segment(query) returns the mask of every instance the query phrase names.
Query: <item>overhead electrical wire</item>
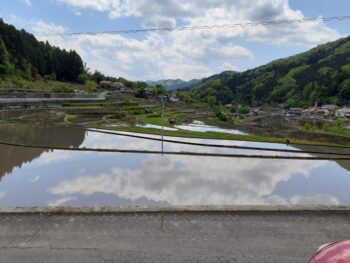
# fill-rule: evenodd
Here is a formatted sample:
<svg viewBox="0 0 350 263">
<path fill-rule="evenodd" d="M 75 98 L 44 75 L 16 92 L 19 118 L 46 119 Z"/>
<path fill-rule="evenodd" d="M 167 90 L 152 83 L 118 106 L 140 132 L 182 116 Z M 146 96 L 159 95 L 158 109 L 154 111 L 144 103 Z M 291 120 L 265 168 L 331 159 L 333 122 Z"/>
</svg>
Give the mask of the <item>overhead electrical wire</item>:
<svg viewBox="0 0 350 263">
<path fill-rule="evenodd" d="M 57 36 L 68 36 L 91 35 L 107 35 L 128 34 L 132 34 L 154 32 L 165 32 L 184 31 L 207 30 L 226 29 L 230 29 L 240 27 L 242 28 L 247 27 L 270 26 L 292 24 L 297 24 L 310 23 L 320 21 L 326 22 L 350 20 L 350 15 L 345 16 L 319 17 L 302 19 L 282 20 L 261 21 L 255 22 L 238 23 L 226 24 L 204 25 L 193 26 L 173 27 L 147 28 L 133 29 L 127 29 L 104 31 L 98 31 L 76 32 L 68 32 L 60 33 L 44 34 L 36 35 L 40 37 Z"/>
<path fill-rule="evenodd" d="M 9 146 L 25 148 L 52 150 L 68 151 L 81 152 L 89 152 L 112 153 L 121 153 L 140 154 L 163 155 L 191 156 L 212 157 L 236 158 L 263 159 L 270 159 L 291 160 L 295 160 L 316 161 L 314 160 L 323 161 L 350 161 L 350 156 L 345 157 L 337 157 L 331 156 L 327 157 L 301 156 L 294 156 L 272 155 L 257 155 L 235 154 L 216 153 L 198 152 L 174 151 L 160 151 L 150 150 L 116 149 L 90 148 L 65 147 L 53 146 L 48 146 L 30 145 L 14 143 L 4 142 L 0 142 L 0 145 L 4 145 Z"/>
<path fill-rule="evenodd" d="M 274 152 L 280 152 L 300 154 L 318 154 L 322 155 L 345 156 L 350 157 L 350 152 L 340 152 L 316 150 L 304 150 L 284 149 L 278 148 L 256 147 L 252 146 L 230 145 L 221 144 L 205 143 L 184 141 L 169 139 L 163 139 L 163 142 L 177 144 L 192 146 L 204 147 L 213 148 L 221 148 L 241 150 L 259 151 Z M 85 128 L 78 126 L 73 125 L 68 127 L 72 128 L 94 133 L 99 133 L 103 134 L 134 138 L 139 139 L 155 141 L 162 141 L 162 139 L 154 137 L 146 136 L 132 133 L 128 133 L 115 131 L 101 130 L 99 129 Z M 308 144 L 301 144 L 289 143 L 290 146 L 295 146 L 318 147 L 335 148 L 339 148 L 348 149 L 349 146 L 328 145 Z M 0 123 L 11 123 L 18 124 L 18 122 L 8 121 L 0 121 Z M 30 123 L 29 125 L 46 126 L 45 124 L 34 123 Z M 248 142 L 253 142 L 264 143 L 258 141 L 245 141 Z M 19 123 L 22 124 L 29 124 L 27 123 Z M 51 125 L 54 126 L 61 126 L 59 125 Z M 282 142 L 277 144 L 283 144 Z M 271 143 L 270 141 L 266 143 Z"/>
<path fill-rule="evenodd" d="M 350 157 L 350 153 L 330 152 L 314 150 L 304 150 L 282 149 L 278 148 L 256 147 L 250 146 L 232 145 L 216 144 L 200 143 L 184 141 L 175 140 L 167 139 L 154 138 L 147 136 L 131 134 L 129 133 L 112 132 L 87 128 L 85 130 L 89 132 L 102 133 L 102 134 L 115 135 L 135 138 L 147 140 L 157 141 L 161 141 L 169 143 L 186 145 L 203 147 L 216 148 L 221 148 L 241 150 L 261 151 L 280 152 L 290 153 L 303 154 L 316 154 L 327 155 L 346 156 Z M 307 145 L 312 147 L 315 145 L 309 144 Z M 331 146 L 323 146 L 327 147 L 331 148 Z"/>
</svg>

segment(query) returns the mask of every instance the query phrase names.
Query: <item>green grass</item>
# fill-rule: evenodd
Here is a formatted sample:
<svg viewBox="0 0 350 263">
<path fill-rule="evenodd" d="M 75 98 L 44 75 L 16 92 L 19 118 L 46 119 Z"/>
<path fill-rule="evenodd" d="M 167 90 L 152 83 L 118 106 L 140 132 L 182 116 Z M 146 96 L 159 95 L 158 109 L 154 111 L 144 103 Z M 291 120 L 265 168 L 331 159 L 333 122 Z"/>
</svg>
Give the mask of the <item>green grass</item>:
<svg viewBox="0 0 350 263">
<path fill-rule="evenodd" d="M 300 131 L 309 132 L 320 134 L 324 134 L 329 135 L 346 137 L 350 137 L 350 130 L 342 127 L 334 126 L 330 126 L 329 128 L 325 129 L 319 128 L 314 126 L 307 128 L 306 128 L 303 126 L 299 126 Z"/>
<path fill-rule="evenodd" d="M 137 115 L 135 116 L 137 120 L 137 121 L 142 122 L 146 124 L 150 124 L 157 125 L 161 126 L 162 124 L 161 112 L 154 112 L 156 113 L 146 114 Z M 181 117 L 181 114 L 171 111 L 166 111 L 164 114 L 164 126 L 171 126 L 173 125 L 169 123 L 169 119 L 173 118 L 177 118 Z"/>
<path fill-rule="evenodd" d="M 64 118 L 64 122 L 69 124 L 73 122 L 72 121 L 78 117 L 79 116 L 75 115 L 66 114 Z"/>
</svg>

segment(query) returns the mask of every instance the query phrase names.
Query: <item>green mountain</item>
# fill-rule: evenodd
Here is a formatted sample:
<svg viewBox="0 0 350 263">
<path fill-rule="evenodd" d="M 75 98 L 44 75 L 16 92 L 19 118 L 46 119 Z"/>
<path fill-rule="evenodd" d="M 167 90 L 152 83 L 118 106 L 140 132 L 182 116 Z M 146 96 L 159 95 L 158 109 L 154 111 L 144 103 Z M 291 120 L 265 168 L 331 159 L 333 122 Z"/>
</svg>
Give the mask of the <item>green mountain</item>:
<svg viewBox="0 0 350 263">
<path fill-rule="evenodd" d="M 47 41 L 46 43 L 37 41 L 35 37 L 23 30 L 18 30 L 13 26 L 6 24 L 0 17 L 0 77 L 21 77 L 27 79 L 34 79 L 44 77 L 54 80 L 76 82 L 80 74 L 84 72 L 83 62 L 80 56 L 74 51 L 68 51 L 52 46 Z"/>
<path fill-rule="evenodd" d="M 286 103 L 291 106 L 301 106 L 312 105 L 316 102 L 321 103 L 350 104 L 350 36 L 333 42 L 318 46 L 309 51 L 284 59 L 277 60 L 265 65 L 241 73 L 228 71 L 208 78 L 203 80 L 192 88 L 197 97 L 211 102 L 216 101 L 224 104 L 231 103 L 241 103 L 253 105 L 272 104 L 277 104 Z"/>
<path fill-rule="evenodd" d="M 170 79 L 166 80 L 152 81 L 147 81 L 147 85 L 148 84 L 152 86 L 160 85 L 164 87 L 167 91 L 170 91 L 178 89 L 188 89 L 201 81 L 196 79 L 195 79 L 188 81 L 184 81 L 180 79 L 172 80 L 174 79 Z"/>
</svg>

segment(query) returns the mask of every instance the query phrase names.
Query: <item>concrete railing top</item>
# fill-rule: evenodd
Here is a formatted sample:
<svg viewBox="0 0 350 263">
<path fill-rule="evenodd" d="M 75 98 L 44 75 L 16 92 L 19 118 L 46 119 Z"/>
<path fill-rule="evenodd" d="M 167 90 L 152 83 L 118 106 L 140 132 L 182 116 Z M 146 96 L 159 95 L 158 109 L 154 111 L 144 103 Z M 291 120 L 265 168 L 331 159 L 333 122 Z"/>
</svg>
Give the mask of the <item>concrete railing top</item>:
<svg viewBox="0 0 350 263">
<path fill-rule="evenodd" d="M 48 213 L 56 214 L 75 213 L 81 214 L 108 213 L 149 213 L 172 212 L 350 212 L 350 206 L 178 206 L 156 207 L 146 207 L 136 206 L 134 207 L 6 207 L 0 208 L 0 214 L 15 214 Z"/>
</svg>

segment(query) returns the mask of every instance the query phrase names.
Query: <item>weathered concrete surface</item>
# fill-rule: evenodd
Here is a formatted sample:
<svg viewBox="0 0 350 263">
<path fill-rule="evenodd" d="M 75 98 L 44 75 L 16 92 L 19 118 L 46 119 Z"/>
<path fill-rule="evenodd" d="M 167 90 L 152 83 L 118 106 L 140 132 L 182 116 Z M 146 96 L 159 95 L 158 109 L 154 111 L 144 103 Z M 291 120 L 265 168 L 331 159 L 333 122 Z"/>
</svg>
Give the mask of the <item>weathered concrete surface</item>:
<svg viewBox="0 0 350 263">
<path fill-rule="evenodd" d="M 68 213 L 59 214 L 59 210 L 54 213 L 0 213 L 0 262 L 267 262 L 271 263 L 276 262 L 306 262 L 319 245 L 338 240 L 348 239 L 350 234 L 350 212 L 346 210 L 273 211 L 230 211 L 222 212 L 218 211 L 204 212 L 154 212 Z"/>
</svg>

